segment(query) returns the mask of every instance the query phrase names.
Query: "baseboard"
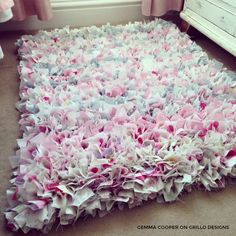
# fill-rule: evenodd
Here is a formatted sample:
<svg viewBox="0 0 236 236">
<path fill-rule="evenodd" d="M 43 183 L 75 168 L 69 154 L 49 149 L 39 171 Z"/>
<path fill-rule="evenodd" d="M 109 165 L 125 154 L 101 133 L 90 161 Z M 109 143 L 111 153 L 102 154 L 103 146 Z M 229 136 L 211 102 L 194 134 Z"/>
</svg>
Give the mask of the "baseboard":
<svg viewBox="0 0 236 236">
<path fill-rule="evenodd" d="M 69 25 L 72 27 L 77 27 L 93 25 L 99 25 L 106 24 L 108 21 L 112 24 L 119 24 L 128 22 L 139 21 L 143 19 L 141 11 L 141 0 L 101 0 L 97 1 L 89 0 L 80 1 L 72 0 L 53 0 L 52 3 L 53 12 L 54 16 L 52 20 L 45 22 L 40 21 L 35 17 L 29 17 L 26 21 L 22 22 L 15 22 L 11 21 L 4 23 L 0 25 L 0 31 L 30 30 L 60 28 L 64 26 Z"/>
</svg>

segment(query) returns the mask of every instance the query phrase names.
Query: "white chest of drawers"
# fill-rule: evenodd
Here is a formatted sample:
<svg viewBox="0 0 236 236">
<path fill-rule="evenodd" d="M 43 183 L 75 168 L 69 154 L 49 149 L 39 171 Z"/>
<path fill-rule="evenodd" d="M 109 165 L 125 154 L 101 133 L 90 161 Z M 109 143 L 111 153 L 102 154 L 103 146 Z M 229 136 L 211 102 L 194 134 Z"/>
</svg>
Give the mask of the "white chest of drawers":
<svg viewBox="0 0 236 236">
<path fill-rule="evenodd" d="M 180 17 L 197 29 L 215 42 L 235 56 L 236 56 L 236 0 L 185 0 L 184 8 L 180 15 L 182 16 Z"/>
</svg>

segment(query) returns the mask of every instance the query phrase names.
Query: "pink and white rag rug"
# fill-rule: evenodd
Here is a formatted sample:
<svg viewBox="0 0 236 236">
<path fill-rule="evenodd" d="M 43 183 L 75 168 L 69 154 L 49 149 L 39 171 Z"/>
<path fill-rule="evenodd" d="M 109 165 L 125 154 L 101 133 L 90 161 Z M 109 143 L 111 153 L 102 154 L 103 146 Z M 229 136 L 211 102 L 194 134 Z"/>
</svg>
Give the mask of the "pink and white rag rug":
<svg viewBox="0 0 236 236">
<path fill-rule="evenodd" d="M 155 199 L 159 202 L 171 202 L 179 198 L 182 193 L 197 188 L 211 190 L 224 187 L 227 179 L 236 176 L 236 93 L 234 89 L 236 85 L 236 75 L 222 67 L 220 63 L 209 59 L 206 53 L 184 33 L 180 33 L 176 25 L 160 20 L 147 23 L 136 23 L 123 26 L 106 25 L 99 28 L 94 26 L 80 29 L 57 29 L 50 32 L 43 31 L 34 36 L 23 36 L 17 43 L 21 60 L 19 65 L 20 81 L 20 100 L 17 106 L 21 114 L 19 123 L 24 136 L 18 140 L 19 151 L 10 160 L 14 170 L 10 188 L 7 192 L 9 207 L 5 213 L 9 227 L 13 230 L 21 230 L 26 233 L 32 229 L 48 232 L 56 221 L 63 225 L 71 224 L 81 216 L 98 214 L 102 216 L 111 211 L 115 206 L 121 209 L 126 205 L 134 207 L 149 199 Z"/>
</svg>

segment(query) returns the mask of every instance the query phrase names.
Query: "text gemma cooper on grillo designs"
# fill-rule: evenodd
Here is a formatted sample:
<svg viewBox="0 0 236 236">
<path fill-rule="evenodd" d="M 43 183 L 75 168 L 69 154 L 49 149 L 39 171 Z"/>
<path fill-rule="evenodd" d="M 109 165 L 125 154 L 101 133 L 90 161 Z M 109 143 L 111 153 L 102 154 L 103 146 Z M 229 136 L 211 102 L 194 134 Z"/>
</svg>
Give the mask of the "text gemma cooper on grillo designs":
<svg viewBox="0 0 236 236">
<path fill-rule="evenodd" d="M 137 229 L 140 230 L 229 230 L 230 228 L 230 226 L 228 225 L 209 225 L 211 224 L 205 225 L 188 225 L 182 224 L 184 225 L 137 225 Z"/>
</svg>

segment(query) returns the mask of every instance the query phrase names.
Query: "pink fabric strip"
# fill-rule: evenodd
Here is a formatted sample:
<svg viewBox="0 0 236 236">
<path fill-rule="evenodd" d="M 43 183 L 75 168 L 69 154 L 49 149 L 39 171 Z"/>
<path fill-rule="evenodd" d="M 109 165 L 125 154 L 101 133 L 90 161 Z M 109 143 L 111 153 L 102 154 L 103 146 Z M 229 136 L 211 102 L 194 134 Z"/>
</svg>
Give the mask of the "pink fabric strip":
<svg viewBox="0 0 236 236">
<path fill-rule="evenodd" d="M 37 15 L 40 20 L 48 20 L 52 18 L 52 11 L 51 7 L 50 2 L 49 0 L 14 0 L 14 4 L 13 11 L 14 18 L 12 19 L 16 20 L 21 21 L 25 19 L 29 16 L 33 15 Z"/>
<path fill-rule="evenodd" d="M 142 11 L 143 15 L 148 16 L 159 16 L 163 15 L 167 12 L 171 10 L 181 11 L 183 4 L 183 0 L 142 0 Z"/>
</svg>

